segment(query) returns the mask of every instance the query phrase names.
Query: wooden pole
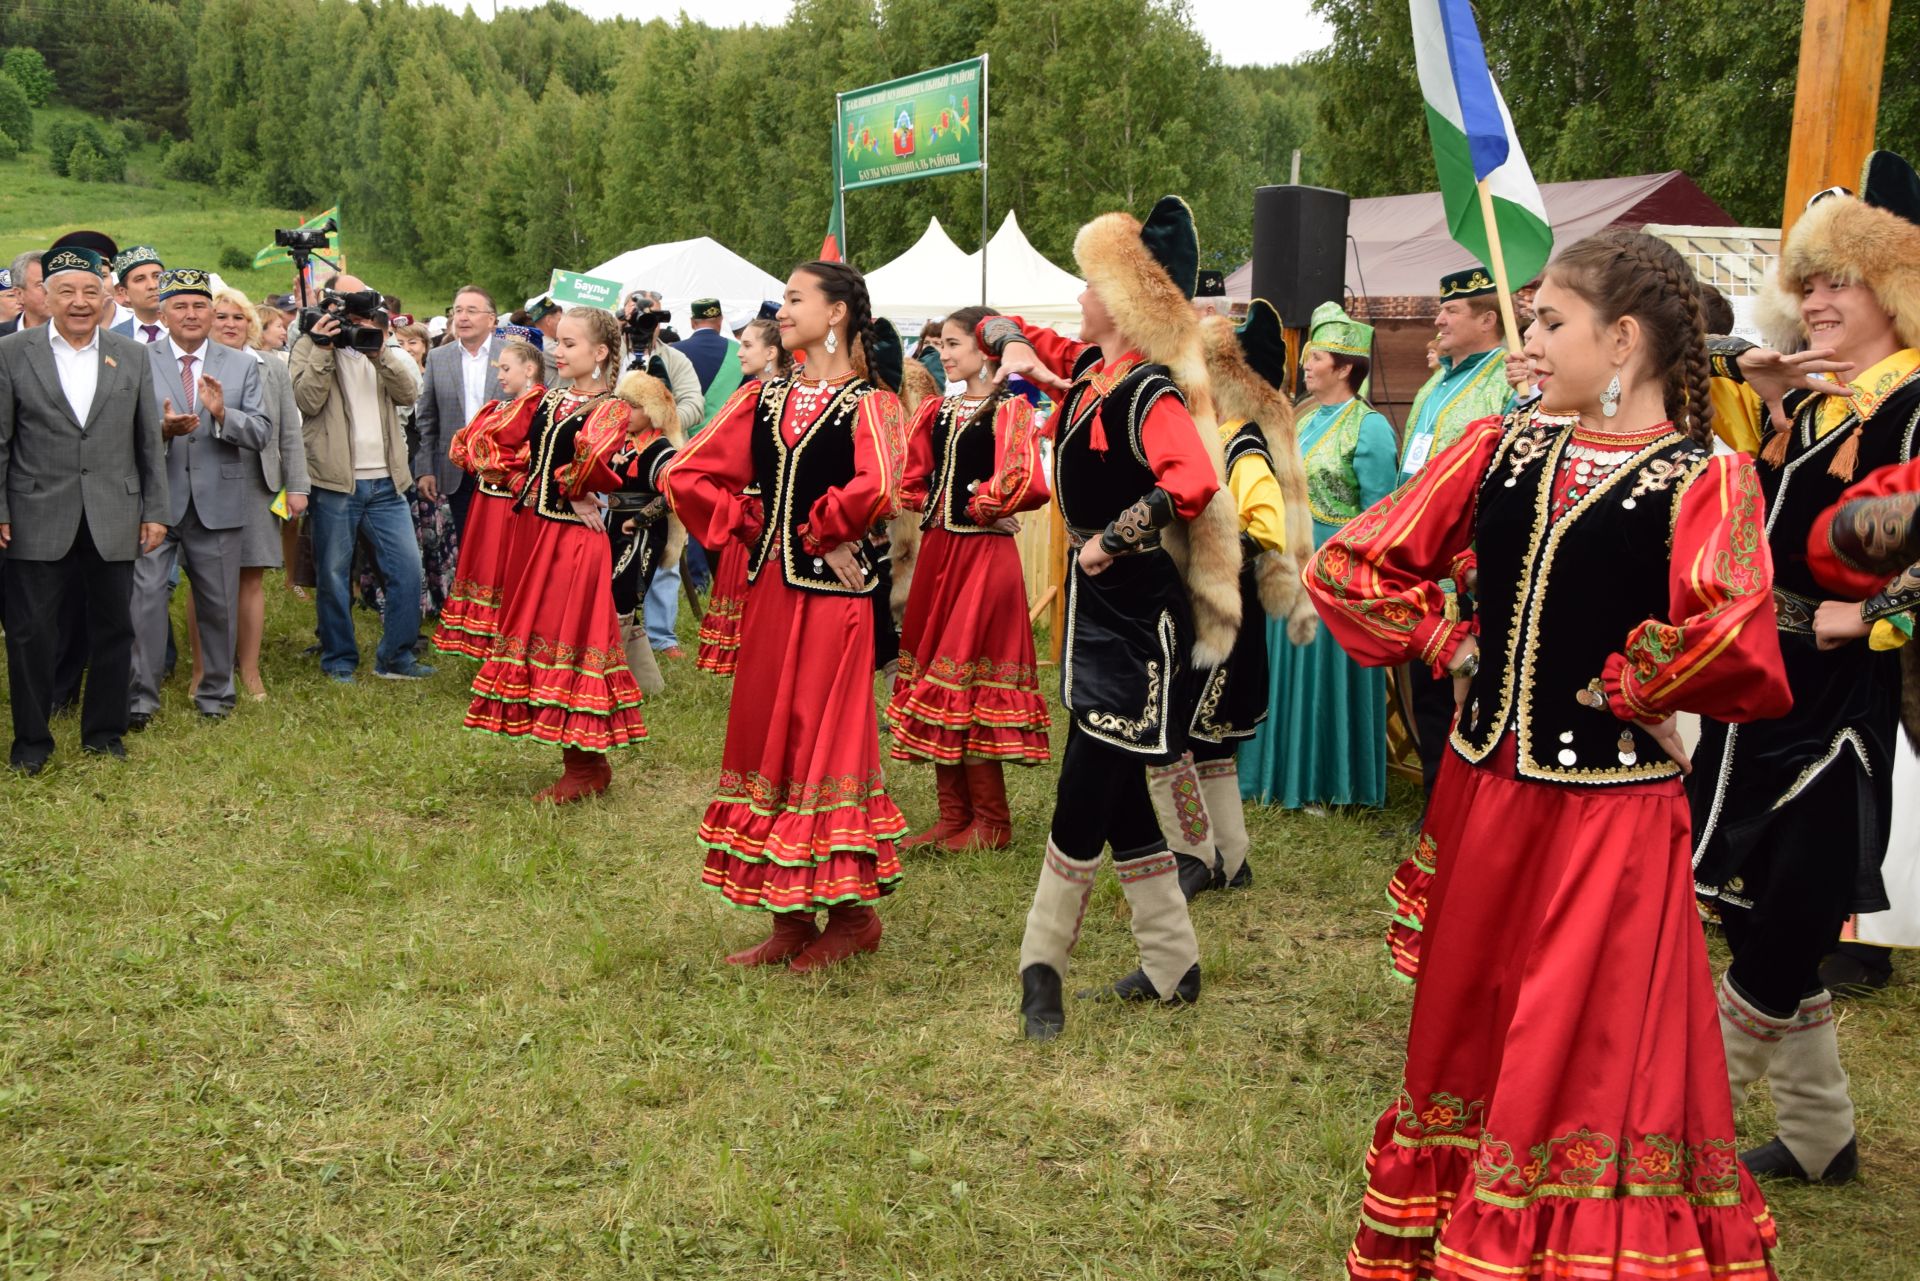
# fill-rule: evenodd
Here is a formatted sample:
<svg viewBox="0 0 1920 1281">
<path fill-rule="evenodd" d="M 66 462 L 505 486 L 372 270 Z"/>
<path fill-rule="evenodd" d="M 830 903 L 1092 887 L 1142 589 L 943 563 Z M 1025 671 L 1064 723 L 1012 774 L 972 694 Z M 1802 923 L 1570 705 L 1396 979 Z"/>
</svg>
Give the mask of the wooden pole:
<svg viewBox="0 0 1920 1281">
<path fill-rule="evenodd" d="M 1049 522 L 1048 569 L 1053 578 L 1048 589 L 1051 593 L 1049 617 L 1049 649 L 1051 662 L 1056 664 L 1060 661 L 1064 640 L 1066 594 L 1065 589 L 1072 550 L 1057 501 L 1048 504 Z"/>
<path fill-rule="evenodd" d="M 1521 349 L 1516 317 L 1488 179 L 1482 179 L 1477 184 L 1478 196 L 1487 235 L 1490 263 L 1494 275 L 1508 353 L 1518 353 Z"/>
<path fill-rule="evenodd" d="M 1866 157 L 1873 148 L 1883 70 L 1891 0 L 1806 0 L 1790 149 L 1782 214 L 1783 235 L 1791 230 L 1812 195 L 1830 186 L 1856 187 Z"/>
</svg>

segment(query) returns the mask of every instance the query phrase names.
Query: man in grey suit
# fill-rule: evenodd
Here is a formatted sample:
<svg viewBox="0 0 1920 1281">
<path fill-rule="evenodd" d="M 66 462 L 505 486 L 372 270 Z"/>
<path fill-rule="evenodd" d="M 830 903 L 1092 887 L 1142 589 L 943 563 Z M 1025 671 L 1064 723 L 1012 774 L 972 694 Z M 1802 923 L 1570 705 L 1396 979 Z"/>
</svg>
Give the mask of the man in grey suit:
<svg viewBox="0 0 1920 1281">
<path fill-rule="evenodd" d="M 52 323 L 0 338 L 0 545 L 9 553 L 3 598 L 14 738 L 9 763 L 26 774 L 39 774 L 55 746 L 49 726 L 58 622 L 70 594 L 86 600 L 91 653 L 80 718 L 85 751 L 123 757 L 132 643 L 130 604 L 134 557 L 164 540 L 169 501 L 160 416 L 146 349 L 132 339 L 100 331 L 107 303 L 101 258 L 90 250 L 73 247 L 48 252 L 42 264 Z"/>
<path fill-rule="evenodd" d="M 212 285 L 205 271 L 177 268 L 162 275 L 158 294 L 168 337 L 145 348 L 152 375 L 152 398 L 166 437 L 166 464 L 170 501 L 167 539 L 135 564 L 132 603 L 135 636 L 129 706 L 131 727 L 142 728 L 158 708 L 168 624 L 169 579 L 178 560 L 191 580 L 203 671 L 192 697 L 201 716 L 224 718 L 235 703 L 234 662 L 237 639 L 237 598 L 252 469 L 271 431 L 263 406 L 260 375 L 250 354 L 208 341 L 212 322 Z"/>
<path fill-rule="evenodd" d="M 493 334 L 496 313 L 491 295 L 476 285 L 468 285 L 455 292 L 450 322 L 455 341 L 430 350 L 426 361 L 422 394 L 416 403 L 414 422 L 419 439 L 412 467 L 419 496 L 433 502 L 443 494 L 449 502 L 457 531 L 463 532 L 474 488 L 471 476 L 448 459 L 450 440 L 486 403 L 501 396 L 495 363 L 504 340 Z"/>
</svg>

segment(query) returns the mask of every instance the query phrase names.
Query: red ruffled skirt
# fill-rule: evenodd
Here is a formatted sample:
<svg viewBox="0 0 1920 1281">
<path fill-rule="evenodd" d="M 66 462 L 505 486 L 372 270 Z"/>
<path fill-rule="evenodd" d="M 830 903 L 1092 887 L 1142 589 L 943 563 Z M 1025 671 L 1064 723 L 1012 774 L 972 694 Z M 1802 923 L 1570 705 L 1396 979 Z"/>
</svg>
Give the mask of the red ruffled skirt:
<svg viewBox="0 0 1920 1281">
<path fill-rule="evenodd" d="M 464 724 L 470 729 L 598 752 L 638 743 L 646 738 L 641 693 L 628 667 L 612 596 L 610 544 L 606 536 L 577 525 L 529 514 L 517 558 L 519 565 L 506 592 L 499 631 L 472 685 L 473 696 Z"/>
<path fill-rule="evenodd" d="M 695 665 L 698 669 L 722 675 L 732 675 L 736 670 L 742 622 L 749 586 L 749 547 L 737 541 L 728 541 L 719 552 L 715 566 L 709 606 L 699 625 L 699 647 Z"/>
<path fill-rule="evenodd" d="M 1693 904 L 1688 806 L 1678 781 L 1613 788 L 1566 787 L 1521 781 L 1448 755 L 1425 827 L 1443 853 L 1432 887 L 1402 1095 L 1379 1121 L 1367 1161 L 1368 1185 L 1348 1265 L 1350 1276 L 1375 1281 L 1630 1278 L 1663 1281 L 1773 1278 L 1774 1225 L 1759 1190 L 1736 1158 L 1732 1109 L 1704 940 Z"/>
<path fill-rule="evenodd" d="M 1027 615 L 1022 571 L 1013 537 L 995 534 L 957 534 L 935 527 L 923 535 L 903 624 L 898 674 L 885 714 L 893 737 L 891 756 L 903 760 L 919 759 L 954 765 L 969 757 L 1034 765 L 1049 760 L 1050 714 L 1038 686 L 1032 630 Z"/>
<path fill-rule="evenodd" d="M 885 790 L 873 698 L 873 606 L 868 596 L 836 596 L 795 590 L 783 582 L 774 557 L 752 590 L 744 616 L 719 786 L 699 827 L 699 840 L 707 852 L 702 880 L 736 906 L 774 911 L 811 911 L 838 903 L 872 902 L 890 891 L 902 874 L 895 843 L 906 831 L 906 821 Z"/>
<path fill-rule="evenodd" d="M 477 491 L 472 498 L 466 526 L 462 532 L 452 587 L 442 609 L 432 642 L 437 650 L 483 660 L 490 654 L 493 639 L 498 635 L 506 585 L 513 568 L 514 541 L 525 526 L 521 513 L 515 511 L 513 498 Z"/>
</svg>

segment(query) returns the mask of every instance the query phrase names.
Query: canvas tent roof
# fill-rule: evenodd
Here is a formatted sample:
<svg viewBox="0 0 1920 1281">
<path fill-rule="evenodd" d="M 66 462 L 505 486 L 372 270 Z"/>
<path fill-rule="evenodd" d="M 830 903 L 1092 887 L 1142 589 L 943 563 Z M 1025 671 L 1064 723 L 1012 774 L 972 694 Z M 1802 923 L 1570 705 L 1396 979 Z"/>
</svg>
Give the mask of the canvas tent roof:
<svg viewBox="0 0 1920 1281">
<path fill-rule="evenodd" d="M 865 275 L 876 313 L 890 318 L 909 340 L 923 323 L 979 301 L 981 286 L 980 252 L 966 253 L 959 249 L 935 217 L 915 244 L 895 259 Z M 987 298 L 997 310 L 1071 332 L 1077 330 L 1080 314 L 1077 298 L 1084 284 L 1039 253 L 1027 240 L 1011 210 L 987 245 Z"/>
<path fill-rule="evenodd" d="M 1353 200 L 1349 214 L 1345 277 L 1347 292 L 1360 297 L 1433 296 L 1440 276 L 1473 265 L 1472 257 L 1451 238 L 1440 193 L 1427 193 Z M 1559 247 L 1608 227 L 1622 225 L 1637 228 L 1649 223 L 1678 224 L 1694 227 L 1730 227 L 1734 220 L 1680 170 L 1662 173 L 1585 181 L 1542 184 L 1541 192 Z M 1250 261 L 1228 277 L 1227 292 L 1230 299 L 1244 301 L 1251 297 L 1252 272 Z"/>
<path fill-rule="evenodd" d="M 785 284 L 713 239 L 704 237 L 650 245 L 630 250 L 584 271 L 584 275 L 621 282 L 623 296 L 641 288 L 659 292 L 675 326 L 686 332 L 692 301 L 701 298 L 719 298 L 729 328 L 743 325 L 755 315 L 762 301 L 781 299 Z"/>
</svg>

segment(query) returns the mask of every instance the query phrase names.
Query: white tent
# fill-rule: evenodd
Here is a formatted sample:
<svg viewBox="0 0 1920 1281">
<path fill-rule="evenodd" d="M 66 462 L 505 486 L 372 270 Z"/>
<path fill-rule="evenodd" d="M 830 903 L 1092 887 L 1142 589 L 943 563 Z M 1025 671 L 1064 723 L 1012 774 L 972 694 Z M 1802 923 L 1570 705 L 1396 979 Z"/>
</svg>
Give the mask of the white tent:
<svg viewBox="0 0 1920 1281">
<path fill-rule="evenodd" d="M 865 275 L 876 314 L 888 317 L 909 341 L 924 322 L 979 301 L 981 288 L 981 253 L 962 253 L 935 217 L 917 242 L 897 258 Z M 1012 210 L 987 245 L 987 297 L 995 309 L 1074 334 L 1081 318 L 1077 299 L 1084 283 L 1045 258 L 1026 239 Z"/>
<path fill-rule="evenodd" d="M 688 332 L 691 302 L 701 298 L 718 298 L 729 327 L 743 325 L 755 315 L 762 301 L 781 299 L 785 284 L 713 239 L 704 237 L 652 245 L 627 251 L 607 261 L 583 270 L 584 275 L 621 282 L 623 296 L 644 288 L 662 294 L 662 306 L 673 314 L 671 323 L 683 333 Z"/>
<path fill-rule="evenodd" d="M 1033 247 L 1020 229 L 1015 212 L 1010 210 L 987 246 L 988 296 L 992 306 L 1002 312 L 1071 333 L 1077 333 L 1081 315 L 1078 299 L 1085 283 L 1053 263 Z M 970 256 L 977 289 L 979 262 L 977 254 Z"/>
<path fill-rule="evenodd" d="M 875 314 L 890 319 L 910 344 L 925 320 L 941 317 L 954 309 L 977 301 L 980 295 L 980 269 L 977 255 L 964 254 L 948 235 L 937 218 L 930 218 L 927 228 L 915 244 L 897 258 L 864 275 Z"/>
</svg>

